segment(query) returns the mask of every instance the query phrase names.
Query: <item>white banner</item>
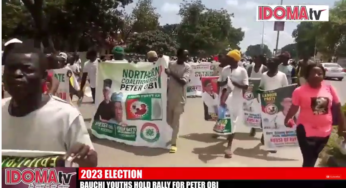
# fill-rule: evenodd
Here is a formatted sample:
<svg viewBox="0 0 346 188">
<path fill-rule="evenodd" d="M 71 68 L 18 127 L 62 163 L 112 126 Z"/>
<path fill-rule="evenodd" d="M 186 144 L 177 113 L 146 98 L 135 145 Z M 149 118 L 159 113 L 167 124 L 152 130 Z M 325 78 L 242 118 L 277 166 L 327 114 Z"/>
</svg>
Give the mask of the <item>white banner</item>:
<svg viewBox="0 0 346 188">
<path fill-rule="evenodd" d="M 215 73 L 219 64 L 218 62 L 213 63 L 207 62 L 195 63 L 191 62 L 189 63 L 191 66 L 192 70 L 190 78 L 190 82 L 187 85 L 187 96 L 201 96 L 203 91 L 202 92 L 202 88 L 201 77 L 213 76 L 217 76 L 219 74 Z"/>
<path fill-rule="evenodd" d="M 243 109 L 244 117 L 243 115 L 244 125 L 245 125 L 252 128 L 261 128 L 261 107 L 259 99 L 257 95 L 257 90 L 259 86 L 260 82 L 260 79 L 250 78 L 249 79 L 249 85 L 246 91 L 244 92 L 243 97 Z"/>
<path fill-rule="evenodd" d="M 98 64 L 96 102 L 97 109 L 92 122 L 92 134 L 99 138 L 110 140 L 136 146 L 141 146 L 167 148 L 167 143 L 171 140 L 172 134 L 172 129 L 167 123 L 166 118 L 167 114 L 166 110 L 167 102 L 167 76 L 164 72 L 164 62 L 162 61 L 153 64 L 145 62 L 140 62 L 136 64 L 119 61 L 106 61 Z"/>
<path fill-rule="evenodd" d="M 298 143 L 296 135 L 296 117 L 292 118 L 289 122 L 292 128 L 289 128 L 284 125 L 284 120 L 287 113 L 292 104 L 292 100 L 291 97 L 296 85 L 289 85 L 291 86 L 284 87 L 274 90 L 268 91 L 264 91 L 261 95 L 261 103 L 262 111 L 261 115 L 263 127 L 264 141 L 265 148 L 268 150 L 275 150 L 281 148 L 293 147 L 297 147 Z"/>
<path fill-rule="evenodd" d="M 59 85 L 58 89 L 56 93 L 56 96 L 60 97 L 61 99 L 65 100 L 69 103 L 71 103 L 71 101 L 69 89 L 69 85 L 70 79 L 72 75 L 72 72 L 67 68 L 62 68 L 60 69 L 55 69 L 53 70 L 54 74 L 54 77 L 58 79 L 59 83 Z"/>
</svg>

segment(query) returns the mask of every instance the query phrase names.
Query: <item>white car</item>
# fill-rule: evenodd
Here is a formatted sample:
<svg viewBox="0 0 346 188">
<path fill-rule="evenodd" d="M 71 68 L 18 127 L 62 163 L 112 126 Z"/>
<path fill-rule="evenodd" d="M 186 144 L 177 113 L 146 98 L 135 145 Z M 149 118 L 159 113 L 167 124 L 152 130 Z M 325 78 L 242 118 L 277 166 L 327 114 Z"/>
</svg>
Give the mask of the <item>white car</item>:
<svg viewBox="0 0 346 188">
<path fill-rule="evenodd" d="M 335 63 L 322 63 L 322 65 L 324 68 L 326 72 L 326 77 L 325 75 L 326 80 L 328 77 L 329 79 L 334 78 L 339 79 L 337 80 L 342 81 L 345 75 L 345 72 L 344 74 L 343 69 L 339 64 Z"/>
</svg>

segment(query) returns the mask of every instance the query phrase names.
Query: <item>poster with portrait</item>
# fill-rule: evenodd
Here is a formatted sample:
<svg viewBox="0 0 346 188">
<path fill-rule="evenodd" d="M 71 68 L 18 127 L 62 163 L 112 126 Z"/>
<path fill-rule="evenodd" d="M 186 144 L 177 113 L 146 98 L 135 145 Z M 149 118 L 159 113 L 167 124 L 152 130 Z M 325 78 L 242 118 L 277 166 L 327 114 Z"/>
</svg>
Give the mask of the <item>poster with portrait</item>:
<svg viewBox="0 0 346 188">
<path fill-rule="evenodd" d="M 285 117 L 288 111 L 292 104 L 292 94 L 297 85 L 288 85 L 290 86 L 280 88 L 275 90 L 265 91 L 260 95 L 262 111 L 261 116 L 262 120 L 265 148 L 268 150 L 275 150 L 280 148 L 293 147 L 297 147 L 298 145 L 295 128 L 296 128 L 296 117 L 293 117 L 289 122 L 292 127 L 286 127 L 284 123 Z"/>
<path fill-rule="evenodd" d="M 259 99 L 256 91 L 257 91 L 258 88 L 260 83 L 260 79 L 253 78 L 249 78 L 249 85 L 247 89 L 243 94 L 243 109 L 244 117 L 243 115 L 244 125 L 245 125 L 252 128 L 261 128 L 261 107 Z"/>
<path fill-rule="evenodd" d="M 71 70 L 65 67 L 66 68 L 56 69 L 53 70 L 55 78 L 59 81 L 59 85 L 58 89 L 56 93 L 56 96 L 70 103 L 72 102 L 70 96 L 70 78 L 71 78 L 73 73 L 72 72 Z"/>
<path fill-rule="evenodd" d="M 202 98 L 204 109 L 204 119 L 207 121 L 213 121 L 217 120 L 218 108 L 218 107 L 220 100 L 218 93 L 217 80 L 218 82 L 218 76 L 210 76 L 206 77 L 201 77 L 202 89 Z"/>
<path fill-rule="evenodd" d="M 92 122 L 92 134 L 98 138 L 110 140 L 136 146 L 142 146 L 164 148 L 168 148 L 167 143 L 171 140 L 172 130 L 166 121 L 167 91 L 167 76 L 164 71 L 165 64 L 162 61 L 155 64 L 144 62 L 139 62 L 136 64 L 119 61 L 109 61 L 98 64 L 96 99 L 95 105 L 97 106 Z"/>
<path fill-rule="evenodd" d="M 190 81 L 187 85 L 187 95 L 188 97 L 195 96 L 201 96 L 203 91 L 202 92 L 202 88 L 201 77 L 212 76 L 214 71 L 214 66 L 213 64 L 209 62 L 205 62 L 197 63 L 190 62 L 189 64 L 190 64 L 192 70 L 190 76 Z"/>
</svg>

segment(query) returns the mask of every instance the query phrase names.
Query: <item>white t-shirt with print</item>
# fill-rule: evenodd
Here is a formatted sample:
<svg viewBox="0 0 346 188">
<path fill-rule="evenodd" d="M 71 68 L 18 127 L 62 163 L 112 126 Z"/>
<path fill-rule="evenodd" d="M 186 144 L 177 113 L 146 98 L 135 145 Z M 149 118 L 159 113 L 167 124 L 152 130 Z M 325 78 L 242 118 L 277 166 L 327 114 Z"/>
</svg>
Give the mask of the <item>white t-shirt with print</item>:
<svg viewBox="0 0 346 188">
<path fill-rule="evenodd" d="M 9 114 L 8 109 L 11 98 L 2 99 L 2 150 L 16 150 L 19 152 L 11 152 L 11 156 L 24 157 L 37 157 L 46 156 L 53 152 L 58 153 L 66 153 L 75 144 L 80 143 L 88 145 L 93 149 L 93 146 L 83 118 L 81 114 L 77 109 L 58 97 L 52 96 L 50 100 L 41 108 L 23 117 L 14 117 Z M 3 156 L 7 155 L 3 151 Z M 36 151 L 42 151 L 39 153 Z"/>
<path fill-rule="evenodd" d="M 90 86 L 91 88 L 95 88 L 96 86 L 96 76 L 98 63 L 98 59 L 97 59 L 93 62 L 87 61 L 85 64 L 85 65 L 83 69 L 83 73 L 87 73 L 88 75 L 88 77 L 90 81 Z"/>
<path fill-rule="evenodd" d="M 280 71 L 278 71 L 278 72 L 275 76 L 271 77 L 268 76 L 266 71 L 264 74 L 263 72 L 260 83 L 260 87 L 263 87 L 264 90 L 274 90 L 283 87 L 288 86 L 288 81 L 286 76 L 287 75 Z"/>
</svg>

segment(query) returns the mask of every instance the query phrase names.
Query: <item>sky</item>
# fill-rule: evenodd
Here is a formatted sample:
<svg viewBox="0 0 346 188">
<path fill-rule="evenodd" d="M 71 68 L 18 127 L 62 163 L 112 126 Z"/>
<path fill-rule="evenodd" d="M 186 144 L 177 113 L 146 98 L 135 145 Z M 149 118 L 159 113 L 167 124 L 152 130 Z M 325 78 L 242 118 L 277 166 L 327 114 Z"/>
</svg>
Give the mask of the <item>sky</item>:
<svg viewBox="0 0 346 188">
<path fill-rule="evenodd" d="M 263 35 L 264 44 L 268 45 L 271 50 L 275 49 L 277 32 L 273 31 L 274 26 L 274 22 L 261 22 L 256 22 L 256 7 L 259 5 L 279 5 L 281 0 L 201 0 L 208 8 L 215 9 L 219 9 L 223 8 L 234 14 L 234 18 L 232 18 L 232 25 L 237 28 L 241 28 L 245 33 L 243 40 L 240 44 L 241 50 L 246 50 L 249 45 L 261 44 Z M 177 14 L 179 10 L 179 4 L 184 0 L 153 0 L 153 5 L 161 16 L 159 20 L 161 25 L 168 24 L 178 23 L 182 20 Z M 280 33 L 278 45 L 279 49 L 294 42 L 294 38 L 292 38 L 292 33 L 299 23 L 300 22 L 286 22 L 284 31 Z M 328 5 L 331 7 L 335 4 L 336 0 L 283 0 L 283 5 Z M 134 2 L 126 7 L 126 11 L 130 13 L 138 0 L 134 0 Z M 264 33 L 263 30 L 263 23 L 264 23 Z"/>
</svg>

